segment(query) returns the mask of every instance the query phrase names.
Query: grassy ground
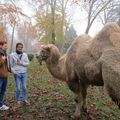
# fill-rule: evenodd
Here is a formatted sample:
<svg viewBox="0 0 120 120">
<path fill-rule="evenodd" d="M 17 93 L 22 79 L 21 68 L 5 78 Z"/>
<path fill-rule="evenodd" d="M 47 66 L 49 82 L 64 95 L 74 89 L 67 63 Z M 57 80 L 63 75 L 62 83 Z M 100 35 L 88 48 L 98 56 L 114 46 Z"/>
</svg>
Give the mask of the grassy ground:
<svg viewBox="0 0 120 120">
<path fill-rule="evenodd" d="M 66 84 L 59 81 L 53 78 L 49 73 L 45 65 L 40 66 L 39 63 L 35 62 L 31 62 L 31 63 L 28 69 L 27 93 L 28 97 L 28 101 L 29 101 L 31 105 L 26 107 L 22 105 L 19 109 L 17 105 L 16 106 L 15 95 L 15 84 L 12 75 L 9 75 L 9 79 L 5 100 L 6 103 L 11 106 L 11 107 L 9 111 L 0 111 L 0 120 L 73 120 L 73 116 L 75 109 L 74 96 L 73 94 L 66 85 Z M 90 120 L 119 120 L 120 118 L 120 111 L 117 106 L 112 103 L 110 98 L 107 95 L 105 91 L 102 87 L 91 87 L 88 89 L 87 104 L 87 108 L 88 108 L 86 116 L 88 116 L 83 119 Z"/>
</svg>

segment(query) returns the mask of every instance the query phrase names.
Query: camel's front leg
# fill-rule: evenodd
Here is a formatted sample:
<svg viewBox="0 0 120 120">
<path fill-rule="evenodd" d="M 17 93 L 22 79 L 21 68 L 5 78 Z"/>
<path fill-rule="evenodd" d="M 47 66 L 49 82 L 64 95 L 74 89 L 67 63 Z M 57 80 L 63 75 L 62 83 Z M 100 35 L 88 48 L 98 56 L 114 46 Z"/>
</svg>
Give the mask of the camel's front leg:
<svg viewBox="0 0 120 120">
<path fill-rule="evenodd" d="M 81 112 L 87 111 L 86 110 L 86 99 L 87 91 L 87 87 L 83 87 L 83 85 L 81 90 L 77 95 L 76 93 L 76 98 L 75 99 L 76 105 L 75 118 L 80 118 L 81 114 Z"/>
</svg>

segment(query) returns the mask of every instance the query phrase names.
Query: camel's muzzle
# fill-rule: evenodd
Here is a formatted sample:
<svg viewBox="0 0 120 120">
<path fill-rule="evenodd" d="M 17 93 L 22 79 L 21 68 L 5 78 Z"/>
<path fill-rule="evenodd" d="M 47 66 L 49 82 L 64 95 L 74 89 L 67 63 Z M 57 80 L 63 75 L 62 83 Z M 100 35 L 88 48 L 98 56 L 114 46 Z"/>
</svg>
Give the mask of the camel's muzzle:
<svg viewBox="0 0 120 120">
<path fill-rule="evenodd" d="M 42 61 L 46 61 L 48 57 L 48 56 L 41 55 L 41 59 Z"/>
</svg>

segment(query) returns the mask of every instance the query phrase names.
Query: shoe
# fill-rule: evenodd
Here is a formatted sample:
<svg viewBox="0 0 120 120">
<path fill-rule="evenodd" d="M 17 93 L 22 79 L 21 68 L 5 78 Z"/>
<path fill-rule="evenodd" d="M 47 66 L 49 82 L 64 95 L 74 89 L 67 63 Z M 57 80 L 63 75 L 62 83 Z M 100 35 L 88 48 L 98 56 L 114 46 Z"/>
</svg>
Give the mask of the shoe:
<svg viewBox="0 0 120 120">
<path fill-rule="evenodd" d="M 20 101 L 17 101 L 17 104 L 20 105 Z"/>
<path fill-rule="evenodd" d="M 0 108 L 0 110 L 8 110 L 10 108 L 8 106 L 4 105 L 3 104 Z"/>
<path fill-rule="evenodd" d="M 18 108 L 21 107 L 21 102 L 19 101 L 17 101 L 17 106 Z"/>
<path fill-rule="evenodd" d="M 24 103 L 22 104 L 29 105 L 31 104 L 26 100 L 22 102 Z"/>
</svg>

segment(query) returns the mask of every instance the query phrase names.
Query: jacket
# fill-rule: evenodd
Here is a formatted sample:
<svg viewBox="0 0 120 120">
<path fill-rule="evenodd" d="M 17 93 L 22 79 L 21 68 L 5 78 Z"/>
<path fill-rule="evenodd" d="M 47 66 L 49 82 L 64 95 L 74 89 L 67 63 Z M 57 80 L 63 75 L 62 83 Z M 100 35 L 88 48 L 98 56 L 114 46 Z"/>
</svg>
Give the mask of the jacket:
<svg viewBox="0 0 120 120">
<path fill-rule="evenodd" d="M 15 52 L 13 53 L 11 53 L 10 58 L 10 62 L 11 70 L 13 74 L 26 73 L 27 71 L 27 66 L 29 65 L 29 61 L 28 56 L 26 53 L 20 54 L 19 55 Z M 22 65 L 18 65 L 17 62 L 17 60 L 21 60 L 22 61 Z"/>
<path fill-rule="evenodd" d="M 7 58 L 7 56 L 6 52 L 1 49 L 0 50 L 0 77 L 7 77 L 8 75 L 8 69 L 7 64 L 7 60 L 8 59 L 3 60 L 2 57 L 5 56 Z"/>
</svg>

